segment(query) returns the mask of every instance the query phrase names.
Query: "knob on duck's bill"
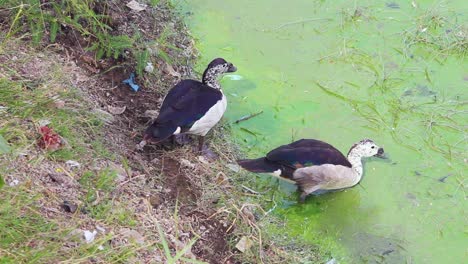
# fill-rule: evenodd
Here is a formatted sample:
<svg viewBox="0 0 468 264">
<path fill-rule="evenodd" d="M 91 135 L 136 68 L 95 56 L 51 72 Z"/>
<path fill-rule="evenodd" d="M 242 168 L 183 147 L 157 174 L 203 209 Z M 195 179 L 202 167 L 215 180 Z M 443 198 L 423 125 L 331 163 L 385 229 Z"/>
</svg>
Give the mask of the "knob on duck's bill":
<svg viewBox="0 0 468 264">
<path fill-rule="evenodd" d="M 237 70 L 237 69 L 232 63 L 228 63 L 229 66 L 227 72 L 236 72 Z"/>
<path fill-rule="evenodd" d="M 373 156 L 380 158 L 385 159 L 389 158 L 385 155 L 387 154 L 385 153 L 383 148 L 379 148 L 377 154 L 376 154 Z"/>
</svg>

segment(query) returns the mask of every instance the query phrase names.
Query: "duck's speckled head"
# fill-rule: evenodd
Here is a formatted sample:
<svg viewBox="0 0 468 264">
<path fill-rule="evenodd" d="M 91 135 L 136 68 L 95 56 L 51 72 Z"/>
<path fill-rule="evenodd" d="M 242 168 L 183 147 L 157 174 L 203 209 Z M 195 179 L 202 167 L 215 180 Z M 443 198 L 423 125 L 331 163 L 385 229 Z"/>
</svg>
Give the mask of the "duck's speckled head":
<svg viewBox="0 0 468 264">
<path fill-rule="evenodd" d="M 235 72 L 237 69 L 233 64 L 228 62 L 222 58 L 217 58 L 213 60 L 212 60 L 207 67 L 207 70 L 212 69 L 216 69 L 221 73 L 231 72 Z"/>
<path fill-rule="evenodd" d="M 375 142 L 370 139 L 363 139 L 357 143 L 352 146 L 348 154 L 352 153 L 357 156 L 364 157 L 371 157 L 373 156 L 381 158 L 385 158 L 385 156 L 384 149 L 375 144 Z"/>
<path fill-rule="evenodd" d="M 203 74 L 203 78 L 202 79 L 204 84 L 208 85 L 214 88 L 220 88 L 217 79 L 220 75 L 225 73 L 238 71 L 237 70 L 237 69 L 232 63 L 228 62 L 222 58 L 216 58 L 210 62 L 205 71 Z"/>
</svg>

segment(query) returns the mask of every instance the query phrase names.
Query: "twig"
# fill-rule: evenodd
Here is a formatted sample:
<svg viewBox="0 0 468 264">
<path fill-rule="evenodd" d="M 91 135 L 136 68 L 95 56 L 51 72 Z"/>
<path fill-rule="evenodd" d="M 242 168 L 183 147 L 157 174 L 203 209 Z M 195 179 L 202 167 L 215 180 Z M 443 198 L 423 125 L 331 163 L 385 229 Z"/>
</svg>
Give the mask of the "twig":
<svg viewBox="0 0 468 264">
<path fill-rule="evenodd" d="M 260 193 L 246 186 L 242 185 L 241 186 L 242 188 L 249 192 L 253 194 L 259 195 Z"/>
<path fill-rule="evenodd" d="M 259 111 L 259 112 L 244 116 L 234 122 L 236 124 L 240 123 L 240 122 L 248 120 L 259 115 L 263 113 L 263 110 Z"/>
<path fill-rule="evenodd" d="M 139 174 L 139 175 L 132 177 L 127 180 L 124 181 L 119 184 L 119 188 L 120 187 L 136 179 L 141 177 L 145 177 L 147 175 L 145 174 Z"/>
<path fill-rule="evenodd" d="M 279 26 L 273 29 L 274 30 L 278 30 L 284 27 L 297 24 L 309 22 L 316 21 L 325 20 L 329 21 L 332 19 L 326 18 L 313 18 L 309 19 L 304 19 L 290 22 L 282 24 Z"/>
</svg>

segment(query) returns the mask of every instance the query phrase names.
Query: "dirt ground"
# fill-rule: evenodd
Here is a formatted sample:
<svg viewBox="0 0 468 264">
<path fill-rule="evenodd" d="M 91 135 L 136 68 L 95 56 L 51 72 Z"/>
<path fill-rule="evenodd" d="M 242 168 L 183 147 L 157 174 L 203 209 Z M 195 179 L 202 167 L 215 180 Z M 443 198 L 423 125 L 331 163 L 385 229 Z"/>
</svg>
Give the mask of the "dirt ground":
<svg viewBox="0 0 468 264">
<path fill-rule="evenodd" d="M 193 77 L 200 78 L 200 74 L 193 74 L 192 63 L 197 56 L 193 43 L 182 22 L 177 20 L 171 10 L 163 7 L 138 13 L 130 13 L 120 8 L 124 1 L 115 1 L 110 11 L 113 19 L 112 25 L 118 34 L 133 35 L 137 27 L 148 40 L 155 39 L 168 26 L 172 32 L 169 41 L 182 51 L 166 50 L 173 60 L 173 65 L 159 58 L 151 58 L 155 71 L 150 75 L 138 76 L 137 80 L 140 90 L 136 92 L 123 82 L 135 69 L 124 59 L 107 59 L 99 61 L 94 61 L 94 55 L 81 48 L 87 43 L 71 31 L 57 41 L 63 50 L 61 54 L 72 60 L 88 74 L 81 86 L 103 111 L 112 107 L 125 108 L 123 114 L 115 115 L 112 123 L 107 126 L 107 138 L 115 151 L 126 157 L 131 165 L 133 175 L 144 175 L 145 181 L 139 181 L 146 186 L 142 188 L 136 184 L 120 191 L 148 198 L 154 211 L 173 209 L 177 206 L 178 214 L 178 223 L 171 227 L 172 214 L 167 215 L 166 230 L 183 228 L 177 231 L 186 237 L 177 237 L 174 232 L 172 240 L 176 248 L 184 246 L 188 239 L 193 237 L 190 233 L 198 234 L 199 238 L 190 251 L 196 258 L 211 263 L 236 263 L 227 241 L 227 226 L 224 219 L 211 216 L 217 211 L 201 197 L 207 188 L 203 185 L 205 181 L 210 181 L 214 171 L 208 166 L 199 162 L 196 153 L 191 151 L 191 146 L 177 147 L 146 146 L 143 151 L 136 150 L 135 146 L 141 139 L 143 131 L 159 108 L 166 91 L 182 78 Z M 185 165 L 181 165 L 181 160 L 187 161 Z M 138 193 L 139 188 L 147 191 Z"/>
<path fill-rule="evenodd" d="M 223 188 L 213 183 L 213 179 L 221 170 L 218 162 L 202 160 L 192 150 L 192 145 L 180 146 L 146 146 L 143 151 L 138 151 L 135 147 L 142 138 L 143 131 L 157 112 L 167 90 L 182 78 L 193 77 L 200 78 L 200 74 L 192 72 L 192 64 L 197 55 L 193 43 L 183 23 L 177 19 L 172 10 L 164 5 L 137 13 L 129 12 L 125 7 L 125 1 L 114 1 L 107 12 L 111 15 L 114 33 L 132 35 L 138 30 L 148 40 L 156 39 L 165 28 L 171 32 L 167 40 L 179 50 L 161 47 L 173 59 L 170 63 L 157 56 L 152 56 L 151 61 L 154 66 L 154 72 L 137 77 L 136 81 L 141 89 L 136 92 L 122 82 L 135 72 L 135 64 L 126 58 L 95 60 L 95 55 L 85 49 L 89 44 L 86 39 L 70 29 L 64 29 L 57 39 L 57 43 L 41 47 L 54 55 L 33 60 L 24 65 L 12 62 L 16 59 L 7 55 L 0 58 L 0 62 L 18 70 L 24 79 L 40 81 L 48 70 L 50 59 L 60 62 L 63 74 L 69 75 L 73 85 L 81 90 L 82 97 L 88 98 L 93 111 L 98 111 L 108 119 L 105 128 L 106 147 L 119 157 L 126 158 L 131 169 L 122 173 L 124 177 L 113 194 L 114 199 L 133 209 L 139 222 L 135 231 L 146 239 L 157 234 L 153 220 L 157 220 L 165 231 L 165 235 L 173 249 L 180 250 L 194 237 L 198 238 L 191 250 L 184 255 L 212 263 L 237 263 L 227 241 L 229 233 L 227 220 L 216 213 L 216 201 L 220 198 L 212 193 L 223 193 Z M 21 180 L 21 175 L 32 175 L 34 184 L 57 197 L 49 201 L 43 201 L 43 216 L 59 219 L 67 214 L 60 201 L 68 201 L 79 204 L 79 197 L 82 192 L 77 182 L 53 171 L 56 166 L 53 161 L 44 160 L 40 166 L 28 166 L 26 160 L 22 161 L 18 160 L 18 169 L 9 177 L 15 177 Z M 143 251 L 139 252 L 138 257 L 134 262 L 147 263 L 156 261 L 153 254 Z M 121 170 L 123 166 L 118 162 L 103 160 L 102 165 L 112 165 Z M 20 48 L 17 58 L 34 51 L 28 48 Z M 222 153 L 224 161 L 232 162 L 234 158 L 231 153 Z M 82 223 L 81 228 L 94 225 L 93 220 L 84 216 L 87 223 Z M 113 230 L 118 234 L 126 230 Z M 112 226 L 107 226 L 106 230 L 112 230 Z M 210 188 L 218 189 L 213 192 Z M 114 239 L 113 243 L 120 243 Z M 79 175 L 80 171 L 73 173 Z"/>
</svg>

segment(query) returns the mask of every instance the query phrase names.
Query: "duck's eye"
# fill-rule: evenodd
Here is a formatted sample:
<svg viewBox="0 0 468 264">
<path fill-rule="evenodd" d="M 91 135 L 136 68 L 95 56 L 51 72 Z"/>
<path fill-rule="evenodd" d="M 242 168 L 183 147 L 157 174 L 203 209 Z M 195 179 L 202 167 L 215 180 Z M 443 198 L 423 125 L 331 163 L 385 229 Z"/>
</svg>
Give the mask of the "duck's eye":
<svg viewBox="0 0 468 264">
<path fill-rule="evenodd" d="M 370 147 L 373 149 L 376 147 L 374 146 Z"/>
</svg>

